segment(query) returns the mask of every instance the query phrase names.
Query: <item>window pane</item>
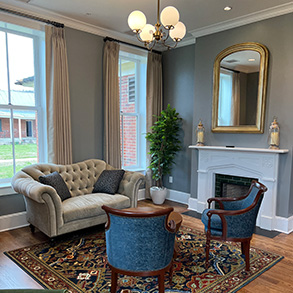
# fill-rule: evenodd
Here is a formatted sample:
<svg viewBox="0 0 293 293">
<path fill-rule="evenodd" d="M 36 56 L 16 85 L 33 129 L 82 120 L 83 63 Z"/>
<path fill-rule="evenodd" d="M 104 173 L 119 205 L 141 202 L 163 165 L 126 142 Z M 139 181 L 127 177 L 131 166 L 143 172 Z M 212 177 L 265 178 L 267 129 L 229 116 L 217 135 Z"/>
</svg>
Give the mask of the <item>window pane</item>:
<svg viewBox="0 0 293 293">
<path fill-rule="evenodd" d="M 24 110 L 20 111 L 13 110 L 13 127 L 14 131 L 15 151 L 15 156 L 16 172 L 20 170 L 25 166 L 39 162 L 38 161 L 38 147 L 37 143 L 38 139 L 37 124 L 37 116 L 35 111 L 30 111 Z M 30 128 L 28 131 L 28 124 Z M 32 135 L 30 137 L 28 133 Z"/>
<path fill-rule="evenodd" d="M 10 110 L 4 109 L 0 109 L 0 114 L 1 124 L 2 128 L 0 132 L 0 180 L 9 178 L 13 176 L 13 157 L 12 140 L 10 130 Z"/>
<path fill-rule="evenodd" d="M 8 103 L 8 90 L 7 71 L 7 67 L 6 48 L 5 32 L 0 32 L 0 49 L 1 47 L 0 54 L 0 77 L 1 75 L 0 82 L 0 104 L 4 104 L 7 105 Z"/>
<path fill-rule="evenodd" d="M 122 165 L 123 163 L 123 167 L 136 166 L 137 164 L 137 134 L 136 130 L 137 126 L 137 117 L 135 116 L 122 116 L 122 122 L 123 124 L 121 128 L 122 130 L 121 140 L 122 140 L 121 144 L 123 152 L 123 157 L 122 155 L 123 160 Z"/>
<path fill-rule="evenodd" d="M 136 103 L 135 94 L 135 81 L 136 75 L 135 77 L 136 67 L 136 62 L 130 61 L 126 59 L 119 59 L 121 60 L 121 64 L 120 73 L 121 75 L 119 79 L 120 85 L 120 110 L 124 113 L 135 113 L 136 111 L 136 106 L 135 101 Z"/>
<path fill-rule="evenodd" d="M 11 103 L 14 105 L 35 106 L 34 87 L 34 62 L 33 39 L 26 37 L 13 34 L 8 34 L 8 45 L 9 67 L 10 84 L 11 96 Z"/>
</svg>

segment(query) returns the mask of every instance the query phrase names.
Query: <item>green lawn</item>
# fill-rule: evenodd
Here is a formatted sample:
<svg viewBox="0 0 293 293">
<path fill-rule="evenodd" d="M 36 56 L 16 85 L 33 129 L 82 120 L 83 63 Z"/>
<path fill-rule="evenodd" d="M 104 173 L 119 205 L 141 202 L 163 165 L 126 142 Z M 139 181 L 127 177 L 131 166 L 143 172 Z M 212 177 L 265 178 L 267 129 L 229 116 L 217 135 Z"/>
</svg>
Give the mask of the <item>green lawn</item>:
<svg viewBox="0 0 293 293">
<path fill-rule="evenodd" d="M 6 166 L 2 166 L 1 162 L 0 164 L 0 179 L 5 179 L 13 177 L 13 165 Z M 17 163 L 16 168 L 16 172 L 20 171 L 23 167 L 36 163 L 37 162 L 31 161 L 27 161 L 23 162 Z"/>
<path fill-rule="evenodd" d="M 16 159 L 35 158 L 37 158 L 37 145 L 35 144 L 16 144 L 15 147 L 15 151 Z M 12 145 L 0 145 L 0 160 L 8 160 L 13 158 L 12 151 Z"/>
<path fill-rule="evenodd" d="M 20 170 L 24 167 L 28 165 L 33 164 L 37 162 L 37 145 L 35 144 L 16 144 L 15 147 L 16 167 L 16 171 Z M 11 160 L 13 159 L 12 150 L 12 145 L 0 145 L 0 179 L 5 179 L 10 178 L 14 175 L 13 172 L 13 163 Z"/>
</svg>

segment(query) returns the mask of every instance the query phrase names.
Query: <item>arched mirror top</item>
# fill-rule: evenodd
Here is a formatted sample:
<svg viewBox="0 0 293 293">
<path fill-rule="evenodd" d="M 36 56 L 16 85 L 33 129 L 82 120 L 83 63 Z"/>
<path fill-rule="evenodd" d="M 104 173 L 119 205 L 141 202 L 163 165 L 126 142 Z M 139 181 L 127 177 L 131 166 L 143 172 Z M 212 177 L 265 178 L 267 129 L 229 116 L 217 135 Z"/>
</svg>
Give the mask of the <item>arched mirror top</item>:
<svg viewBox="0 0 293 293">
<path fill-rule="evenodd" d="M 266 47 L 258 43 L 243 43 L 230 46 L 218 54 L 215 60 L 214 67 L 213 102 L 212 132 L 259 133 L 263 133 L 264 125 L 266 92 L 268 59 L 268 51 Z"/>
</svg>

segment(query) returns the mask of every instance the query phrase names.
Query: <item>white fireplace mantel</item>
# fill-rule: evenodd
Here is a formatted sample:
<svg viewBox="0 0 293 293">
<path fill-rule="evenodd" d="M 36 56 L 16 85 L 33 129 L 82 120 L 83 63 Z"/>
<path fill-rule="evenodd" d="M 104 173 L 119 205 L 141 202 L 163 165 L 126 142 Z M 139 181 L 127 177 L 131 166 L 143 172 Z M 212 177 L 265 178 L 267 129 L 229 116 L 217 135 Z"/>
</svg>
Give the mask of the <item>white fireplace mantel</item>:
<svg viewBox="0 0 293 293">
<path fill-rule="evenodd" d="M 215 174 L 220 174 L 243 177 L 256 178 L 262 183 L 267 186 L 268 190 L 265 194 L 261 207 L 257 221 L 257 226 L 267 230 L 276 230 L 276 211 L 277 193 L 278 179 L 279 157 L 282 154 L 288 153 L 288 149 L 281 149 L 275 150 L 271 149 L 259 148 L 230 147 L 216 146 L 201 146 L 191 145 L 189 148 L 198 150 L 198 164 L 197 169 L 198 177 L 197 206 L 196 210 L 201 213 L 207 206 L 207 198 L 215 196 Z"/>
</svg>

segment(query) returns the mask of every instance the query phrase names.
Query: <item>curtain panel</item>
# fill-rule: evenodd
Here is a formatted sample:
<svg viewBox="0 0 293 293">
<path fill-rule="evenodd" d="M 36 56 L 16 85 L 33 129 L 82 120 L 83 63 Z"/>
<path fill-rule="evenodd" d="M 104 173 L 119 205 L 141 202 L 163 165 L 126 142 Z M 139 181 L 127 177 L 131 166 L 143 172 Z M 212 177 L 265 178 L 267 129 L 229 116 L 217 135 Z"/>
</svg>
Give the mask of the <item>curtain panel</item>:
<svg viewBox="0 0 293 293">
<path fill-rule="evenodd" d="M 120 130 L 120 111 L 119 88 L 118 63 L 119 63 L 119 53 L 120 45 L 115 42 L 107 41 L 104 46 L 103 67 L 104 91 L 104 160 L 109 164 L 117 168 L 121 168 L 121 153 Z"/>
<path fill-rule="evenodd" d="M 72 145 L 71 128 L 70 103 L 68 69 L 66 44 L 64 28 L 59 28 L 51 26 L 46 26 L 45 30 L 46 40 L 46 88 L 47 110 L 47 127 L 48 149 L 48 162 L 56 164 L 72 164 Z"/>
<path fill-rule="evenodd" d="M 162 55 L 150 52 L 148 53 L 147 70 L 147 93 L 146 98 L 147 120 L 146 127 L 148 132 L 150 132 L 152 126 L 156 120 L 154 116 L 159 116 L 162 110 L 163 104 L 162 92 L 163 88 L 162 75 Z M 146 187 L 145 185 L 146 198 L 150 198 L 149 190 L 152 185 L 152 178 L 151 171 L 149 168 L 146 172 Z M 149 150 L 149 142 L 147 142 L 147 167 L 150 163 L 150 155 L 148 154 Z"/>
</svg>

